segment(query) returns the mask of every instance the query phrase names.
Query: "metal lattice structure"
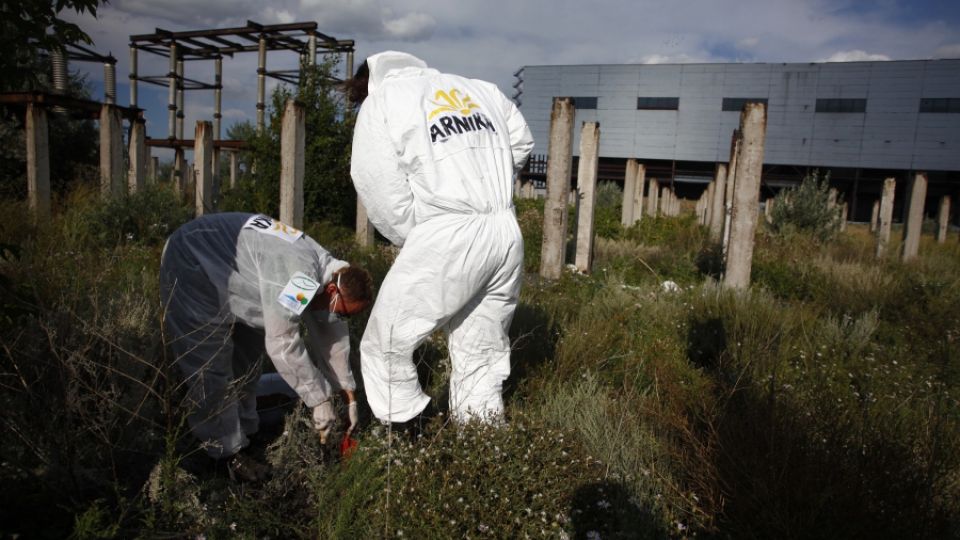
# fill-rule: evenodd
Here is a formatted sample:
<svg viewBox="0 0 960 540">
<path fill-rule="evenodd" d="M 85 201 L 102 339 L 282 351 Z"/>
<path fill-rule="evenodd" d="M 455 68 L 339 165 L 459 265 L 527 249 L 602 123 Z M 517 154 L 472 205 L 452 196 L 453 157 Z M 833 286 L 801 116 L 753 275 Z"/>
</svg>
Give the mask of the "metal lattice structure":
<svg viewBox="0 0 960 540">
<path fill-rule="evenodd" d="M 346 58 L 346 74 L 353 72 L 354 41 L 337 39 L 317 31 L 317 22 L 308 22 L 273 25 L 264 25 L 248 20 L 244 27 L 173 32 L 157 28 L 154 34 L 134 35 L 130 37 L 131 70 L 130 75 L 130 107 L 136 107 L 138 82 L 167 87 L 169 91 L 168 144 L 178 148 L 183 140 L 183 106 L 184 92 L 190 90 L 214 90 L 215 96 L 213 131 L 215 139 L 220 139 L 222 76 L 222 62 L 224 57 L 232 57 L 239 53 L 258 53 L 258 66 L 257 129 L 262 131 L 264 124 L 265 96 L 265 78 L 269 77 L 292 84 L 298 84 L 301 70 L 280 70 L 268 71 L 266 67 L 267 53 L 271 51 L 284 51 L 299 54 L 301 65 L 316 65 L 317 55 L 344 54 Z M 169 70 L 165 75 L 140 75 L 137 64 L 139 50 L 169 58 Z M 214 61 L 214 78 L 212 83 L 184 77 L 184 61 Z"/>
</svg>

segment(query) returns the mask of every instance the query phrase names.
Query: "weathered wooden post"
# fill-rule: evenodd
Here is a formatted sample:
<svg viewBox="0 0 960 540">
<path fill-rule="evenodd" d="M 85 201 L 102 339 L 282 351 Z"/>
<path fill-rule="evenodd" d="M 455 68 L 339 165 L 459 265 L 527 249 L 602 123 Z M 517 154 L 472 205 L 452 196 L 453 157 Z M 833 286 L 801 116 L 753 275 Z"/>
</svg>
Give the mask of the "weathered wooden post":
<svg viewBox="0 0 960 540">
<path fill-rule="evenodd" d="M 540 273 L 543 278 L 558 279 L 561 275 L 564 261 L 565 249 L 567 209 L 566 199 L 570 181 L 570 173 L 572 161 L 572 134 L 575 111 L 572 98 L 560 97 L 553 100 L 548 148 L 547 181 L 547 191 L 544 210 L 544 232 L 542 248 Z"/>
<path fill-rule="evenodd" d="M 303 106 L 292 99 L 287 99 L 282 119 L 281 132 L 281 165 L 280 220 L 284 223 L 299 229 L 303 229 L 304 208 L 305 132 L 305 111 Z"/>
<path fill-rule="evenodd" d="M 949 195 L 945 195 L 941 197 L 938 215 L 938 230 L 936 239 L 938 243 L 945 243 L 948 233 L 951 199 Z"/>
<path fill-rule="evenodd" d="M 625 167 L 623 198 L 621 217 L 621 226 L 628 227 L 634 223 L 634 217 L 636 213 L 640 213 L 634 207 L 634 192 L 636 188 L 638 167 L 638 161 L 635 159 L 627 159 Z"/>
<path fill-rule="evenodd" d="M 26 112 L 26 143 L 27 165 L 28 199 L 29 208 L 36 218 L 49 218 L 51 210 L 49 132 L 47 113 L 43 106 L 29 102 Z"/>
<path fill-rule="evenodd" d="M 578 181 L 579 193 L 577 238 L 575 262 L 578 271 L 586 273 L 590 272 L 592 268 L 592 258 L 594 238 L 594 214 L 595 210 L 600 129 L 599 124 L 595 122 L 584 122 L 582 127 L 581 135 L 578 170 Z"/>
<path fill-rule="evenodd" d="M 871 215 L 870 228 L 870 232 L 874 233 L 877 231 L 878 225 L 880 205 L 880 200 L 875 200 L 872 206 Z"/>
<path fill-rule="evenodd" d="M 145 123 L 143 119 L 137 118 L 131 122 L 128 153 L 129 157 L 128 182 L 128 192 L 132 194 L 141 191 L 145 184 L 146 171 L 147 149 L 145 142 Z"/>
<path fill-rule="evenodd" d="M 210 121 L 197 121 L 195 129 L 194 147 L 195 211 L 196 216 L 216 212 L 216 201 L 217 195 L 214 184 L 213 171 L 213 127 Z"/>
<path fill-rule="evenodd" d="M 924 212 L 924 206 L 927 188 L 927 172 L 916 172 L 911 179 L 908 190 L 908 213 L 904 228 L 904 242 L 902 256 L 902 261 L 906 262 L 914 258 L 918 255 Z"/>
<path fill-rule="evenodd" d="M 105 198 L 124 195 L 123 171 L 122 134 L 121 135 L 122 122 L 119 110 L 113 105 L 106 104 L 101 107 L 99 131 L 100 137 L 100 165 L 101 195 Z"/>
<path fill-rule="evenodd" d="M 876 252 L 876 258 L 884 257 L 890 238 L 893 214 L 895 190 L 896 182 L 894 178 L 888 176 L 884 181 L 881 200 L 879 209 Z"/>
<path fill-rule="evenodd" d="M 764 151 L 766 122 L 766 103 L 747 103 L 741 115 L 740 128 L 742 139 L 737 160 L 736 179 L 729 249 L 727 253 L 724 280 L 724 286 L 740 289 L 749 288 L 751 274 L 755 232 L 759 213 L 758 203 L 761 181 Z"/>
</svg>

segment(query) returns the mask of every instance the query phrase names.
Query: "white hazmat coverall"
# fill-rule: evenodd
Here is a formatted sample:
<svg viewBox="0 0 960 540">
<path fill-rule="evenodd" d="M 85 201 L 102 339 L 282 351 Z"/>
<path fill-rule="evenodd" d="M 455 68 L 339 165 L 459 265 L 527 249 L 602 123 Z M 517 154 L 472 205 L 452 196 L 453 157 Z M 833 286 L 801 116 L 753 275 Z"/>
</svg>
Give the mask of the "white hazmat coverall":
<svg viewBox="0 0 960 540">
<path fill-rule="evenodd" d="M 402 249 L 382 284 L 361 343 L 361 366 L 367 398 L 374 415 L 382 421 L 405 422 L 423 411 L 430 398 L 422 391 L 412 359 L 413 351 L 437 328 L 445 326 L 452 366 L 450 385 L 450 410 L 457 420 L 494 418 L 503 411 L 501 388 L 510 371 L 510 347 L 508 332 L 520 291 L 523 266 L 523 241 L 513 209 L 513 175 L 521 168 L 533 146 L 532 136 L 519 110 L 491 83 L 438 72 L 410 54 L 388 51 L 368 57 L 369 77 L 368 95 L 359 112 L 354 133 L 351 173 L 357 191 L 375 228 Z"/>
<path fill-rule="evenodd" d="M 334 258 L 317 243 L 299 231 L 261 214 L 224 213 L 202 216 L 178 228 L 167 241 L 161 263 L 160 280 L 166 334 L 178 366 L 188 386 L 189 422 L 194 434 L 206 443 L 210 457 L 221 458 L 233 455 L 249 443 L 247 436 L 256 432 L 259 426 L 254 389 L 259 376 L 258 360 L 265 351 L 279 374 L 311 409 L 327 401 L 335 390 L 356 388 L 349 364 L 349 337 L 347 323 L 327 319 L 324 312 L 313 313 L 306 306 L 313 294 L 320 294 L 334 272 L 349 265 Z M 306 297 L 294 302 L 278 300 L 293 282 Z M 298 328 L 302 319 L 308 330 L 306 341 Z M 305 341 L 319 362 L 312 363 Z"/>
</svg>

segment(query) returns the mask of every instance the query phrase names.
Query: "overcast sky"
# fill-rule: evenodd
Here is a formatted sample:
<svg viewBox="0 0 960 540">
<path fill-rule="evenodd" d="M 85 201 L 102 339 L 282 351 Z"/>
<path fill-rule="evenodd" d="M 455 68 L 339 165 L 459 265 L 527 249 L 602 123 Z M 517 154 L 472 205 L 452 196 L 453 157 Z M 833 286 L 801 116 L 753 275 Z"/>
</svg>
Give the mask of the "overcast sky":
<svg viewBox="0 0 960 540">
<path fill-rule="evenodd" d="M 356 40 L 357 63 L 370 54 L 389 49 L 411 52 L 438 69 L 496 82 L 507 95 L 513 95 L 514 72 L 524 65 L 719 62 L 794 62 L 960 58 L 960 0 L 458 0 L 447 2 L 424 0 L 112 0 L 98 11 L 98 17 L 66 15 L 94 38 L 96 51 L 117 56 L 118 103 L 128 104 L 129 36 L 164 29 L 177 31 L 245 25 L 248 19 L 264 24 L 317 21 L 319 31 L 337 38 Z M 256 119 L 256 53 L 224 59 L 224 128 L 238 120 Z M 166 89 L 141 85 L 140 106 L 147 109 L 149 137 L 166 137 Z M 212 118 L 213 93 L 209 91 L 187 92 L 185 136 L 192 139 L 194 120 Z M 140 73 L 147 75 L 163 75 L 167 70 L 164 58 L 140 53 Z M 213 62 L 188 62 L 186 77 L 213 81 Z M 87 72 L 96 98 L 102 97 L 102 67 L 90 64 L 73 66 Z M 279 52 L 268 55 L 268 70 L 295 66 L 293 54 Z"/>
</svg>

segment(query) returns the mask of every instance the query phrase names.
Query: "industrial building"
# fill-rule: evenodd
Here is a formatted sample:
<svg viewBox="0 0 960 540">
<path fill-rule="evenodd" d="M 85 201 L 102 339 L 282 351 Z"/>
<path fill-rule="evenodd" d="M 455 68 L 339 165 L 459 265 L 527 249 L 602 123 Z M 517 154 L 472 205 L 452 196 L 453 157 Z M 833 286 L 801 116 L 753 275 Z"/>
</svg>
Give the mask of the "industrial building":
<svg viewBox="0 0 960 540">
<path fill-rule="evenodd" d="M 697 198 L 712 177 L 716 163 L 729 160 L 731 137 L 744 102 L 760 101 L 768 104 L 762 199 L 775 194 L 778 189 L 797 182 L 813 169 L 831 173 L 831 184 L 840 190 L 850 207 L 850 220 L 869 220 L 873 203 L 879 196 L 883 179 L 892 176 L 898 179 L 896 217 L 902 214 L 903 189 L 911 172 L 928 172 L 927 213 L 932 216 L 940 196 L 960 193 L 960 59 L 833 63 L 797 63 L 526 66 L 518 70 L 515 96 L 539 146 L 534 152 L 545 155 L 553 97 L 574 97 L 577 126 L 585 121 L 600 122 L 600 180 L 622 181 L 625 159 L 636 158 L 647 167 L 647 176 L 672 184 L 680 197 Z M 573 140 L 575 156 L 579 142 L 578 126 Z"/>
</svg>

